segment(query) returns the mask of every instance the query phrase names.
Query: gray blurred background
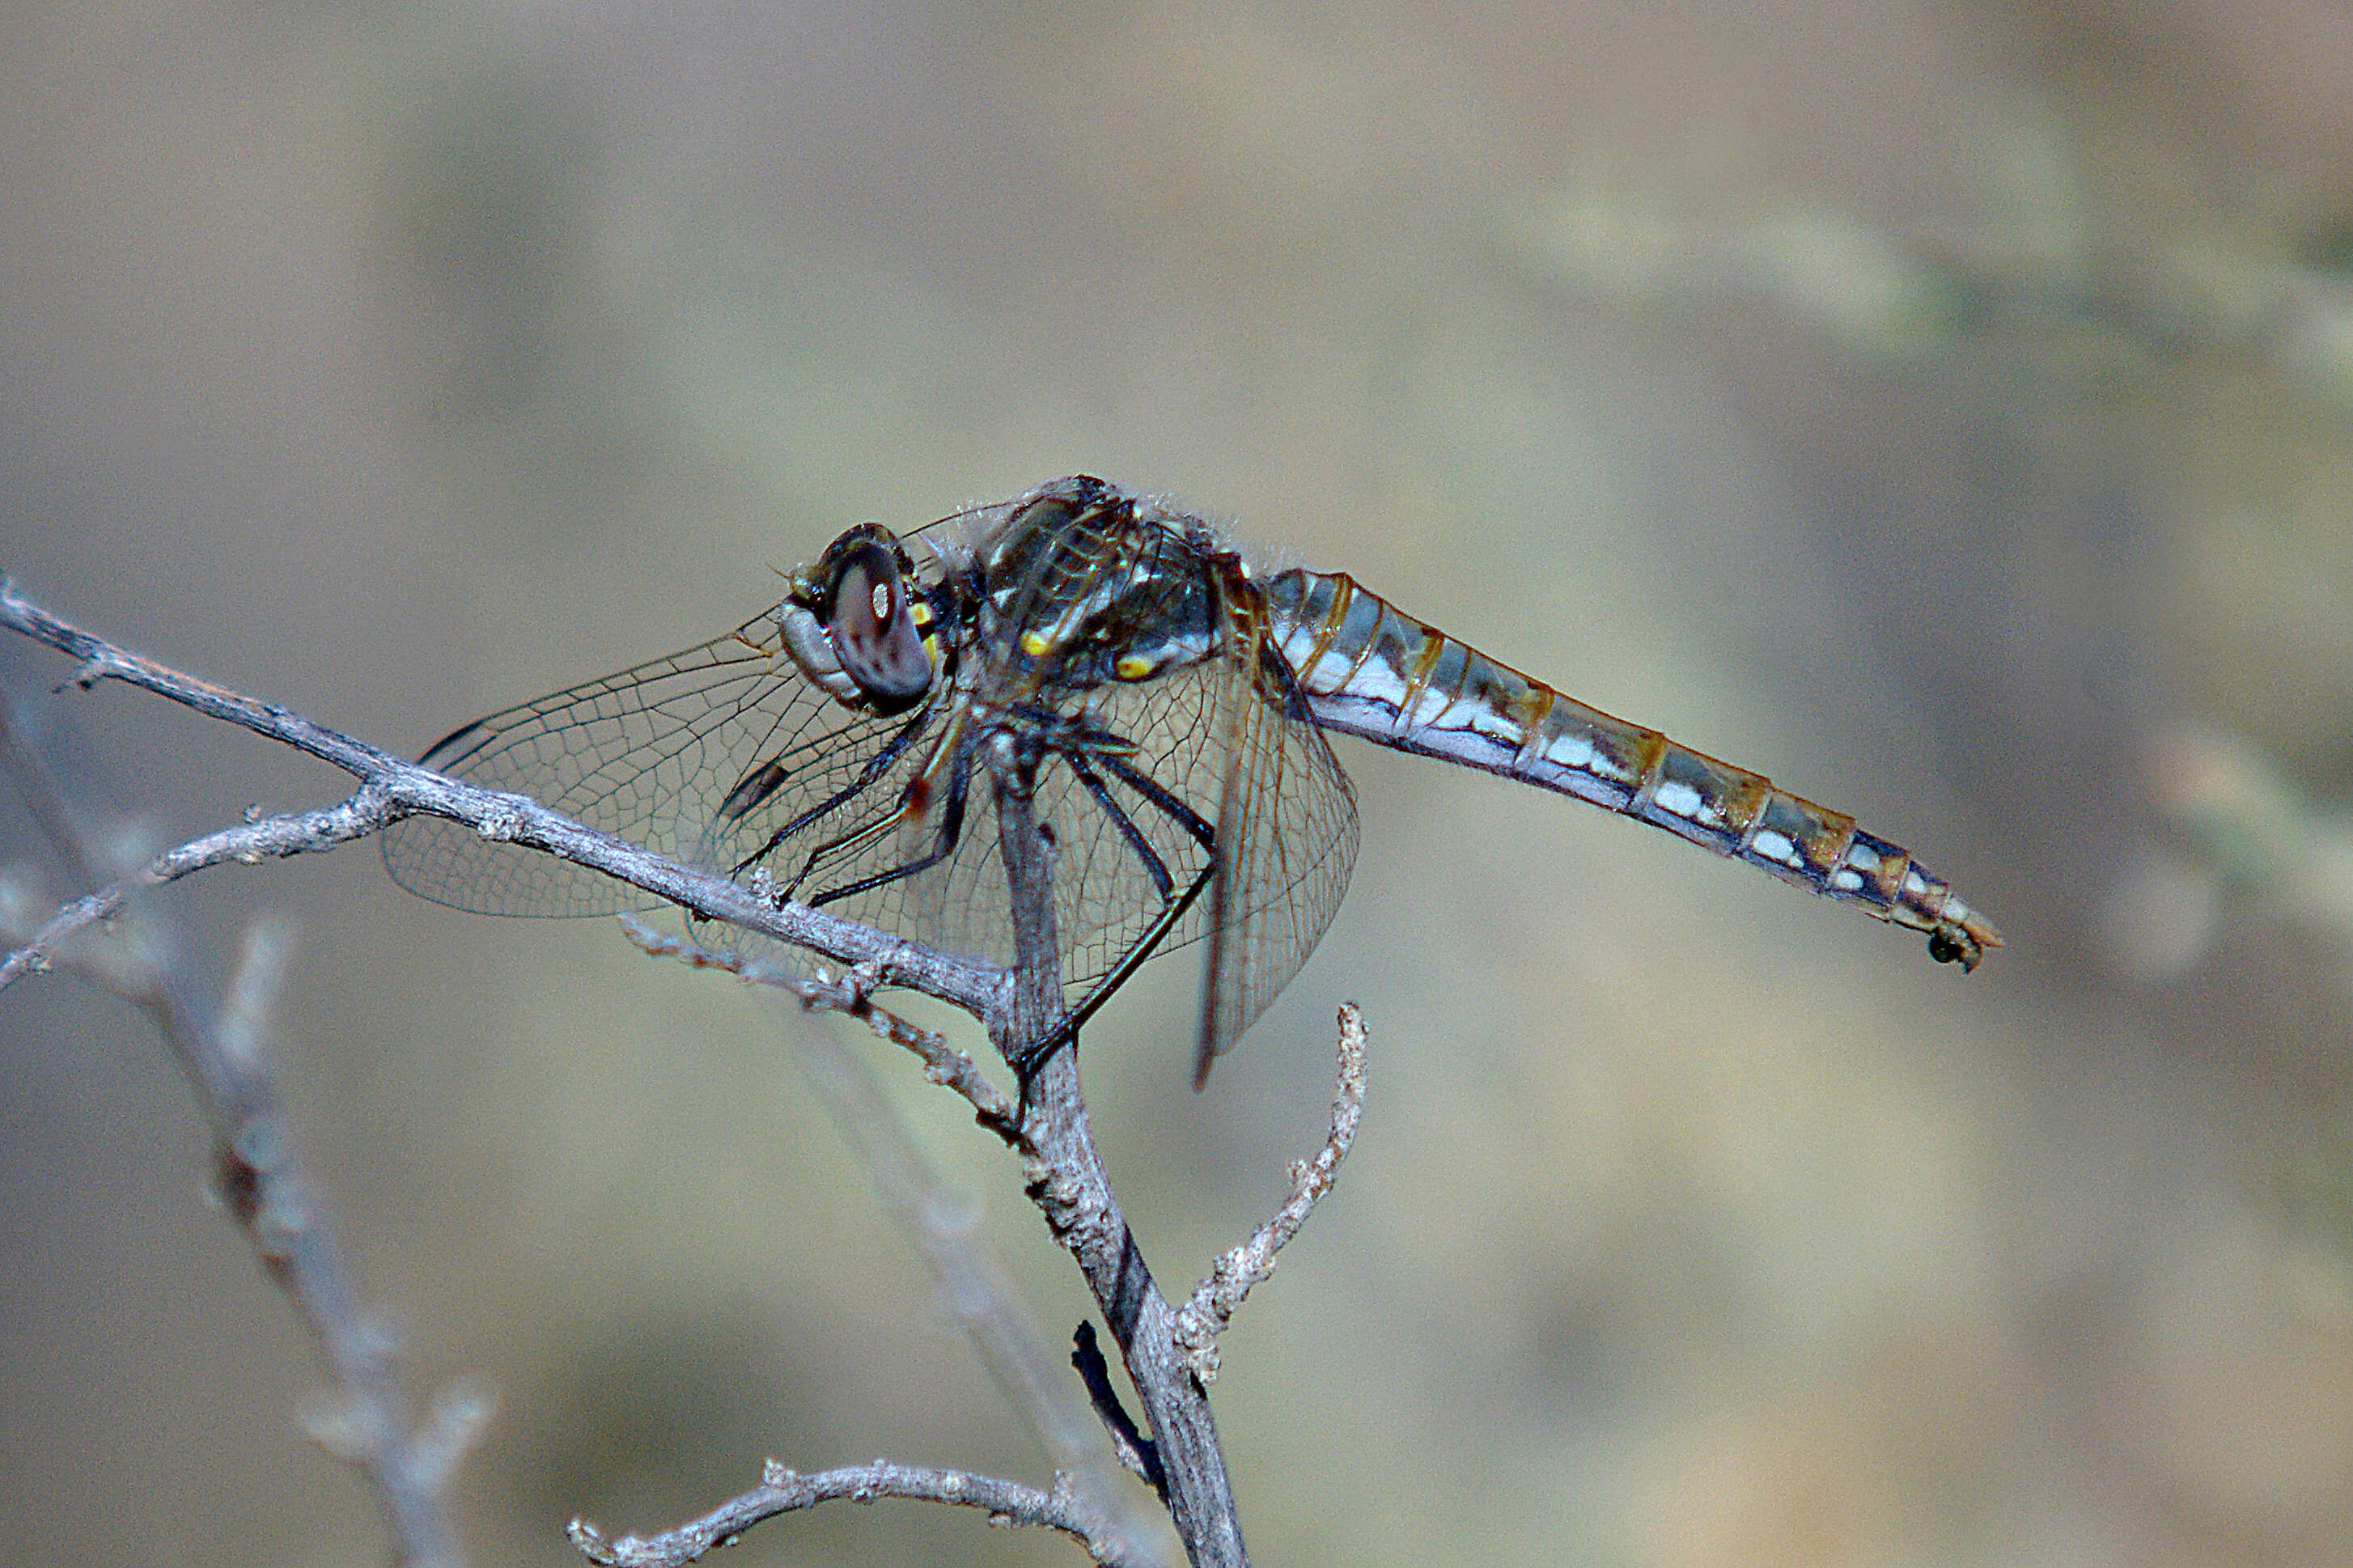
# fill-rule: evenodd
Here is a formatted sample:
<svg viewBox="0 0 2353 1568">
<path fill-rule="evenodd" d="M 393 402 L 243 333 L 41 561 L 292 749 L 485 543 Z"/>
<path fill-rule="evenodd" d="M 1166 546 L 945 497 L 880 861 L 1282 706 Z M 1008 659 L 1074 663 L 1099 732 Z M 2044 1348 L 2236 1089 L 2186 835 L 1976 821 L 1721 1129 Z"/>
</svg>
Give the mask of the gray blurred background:
<svg viewBox="0 0 2353 1568">
<path fill-rule="evenodd" d="M 775 598 L 775 574 L 860 519 L 907 525 L 1078 469 L 1179 494 L 1601 705 L 1758 770 L 1914 847 L 2011 937 L 1968 979 L 1870 921 L 1558 797 L 1343 742 L 1365 816 L 1356 885 L 1319 955 L 1198 1098 L 1187 1091 L 1190 962 L 1158 964 L 1085 1043 L 1097 1126 L 1149 1256 L 1173 1289 L 1262 1215 L 1324 1124 L 1335 1002 L 1360 999 L 1375 1030 L 1370 1115 L 1343 1182 L 1229 1336 L 1217 1400 L 1251 1541 L 1266 1563 L 2316 1565 L 2353 1561 L 2353 1141 L 2346 1044 L 2353 943 L 2353 16 L 2331 4 L 1205 5 L 14 4 L 0 9 L 0 565 L 47 606 L 142 650 L 410 754 L 475 714 L 710 637 Z M 850 1024 L 779 1021 L 738 986 L 638 957 L 606 923 L 494 922 L 409 899 L 366 848 L 184 883 L 169 900 L 216 967 L 259 908 L 301 922 L 278 1050 L 301 1137 L 373 1295 L 395 1308 L 424 1382 L 479 1372 L 501 1402 L 458 1496 L 479 1562 L 567 1563 L 566 1518 L 657 1529 L 748 1486 L 766 1453 L 807 1469 L 884 1454 L 1042 1479 L 1049 1463 L 976 1363 L 805 1079 L 791 1031 L 833 1029 L 867 1052 L 1060 1342 L 1089 1306 L 996 1142 Z M 375 1563 L 385 1548 L 360 1485 L 299 1433 L 310 1346 L 202 1186 L 207 1138 L 161 1045 L 131 1007 L 55 975 L 0 996 L 0 1537 L 19 1563 Z M 156 843 L 343 793 L 322 767 L 121 688 L 49 698 L 63 664 L 9 645 L 0 673 Z M 1068 1563 L 1070 1548 L 902 1503 L 769 1524 L 736 1563 Z M 0 860 L 68 891 L 14 801 L 0 805 Z"/>
</svg>

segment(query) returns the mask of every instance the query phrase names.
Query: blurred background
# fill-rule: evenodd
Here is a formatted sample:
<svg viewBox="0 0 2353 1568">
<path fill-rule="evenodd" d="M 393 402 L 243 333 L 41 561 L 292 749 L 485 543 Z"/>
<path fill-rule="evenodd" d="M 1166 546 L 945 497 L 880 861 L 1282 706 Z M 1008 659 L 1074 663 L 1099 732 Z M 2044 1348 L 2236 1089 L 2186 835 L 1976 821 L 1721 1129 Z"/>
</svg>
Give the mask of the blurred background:
<svg viewBox="0 0 2353 1568">
<path fill-rule="evenodd" d="M 1365 823 L 1356 888 L 1317 957 L 1198 1098 L 1187 1090 L 1192 963 L 1156 964 L 1085 1042 L 1098 1131 L 1163 1284 L 1178 1290 L 1267 1211 L 1324 1124 L 1335 1002 L 1358 998 L 1373 1026 L 1370 1113 L 1343 1181 L 1228 1336 L 1216 1405 L 1260 1561 L 1626 1564 L 2316 1564 L 2353 1561 L 2353 16 L 2312 3 L 1437 5 L 17 4 L 0 15 L 0 566 L 47 607 L 139 649 L 409 754 L 473 715 L 711 637 L 774 600 L 776 575 L 857 520 L 908 525 L 1080 469 L 1177 494 L 1608 709 L 1760 771 L 1914 848 L 2011 938 L 1970 978 L 1853 914 L 1559 797 L 1344 741 Z M 807 1077 L 813 1032 L 864 1055 L 1059 1348 L 1090 1306 L 993 1140 L 853 1024 L 785 1019 L 736 984 L 639 957 L 604 922 L 492 921 L 409 899 L 366 848 L 185 882 L 168 899 L 216 975 L 255 910 L 290 910 L 301 934 L 276 1047 L 306 1155 L 423 1385 L 479 1373 L 501 1402 L 457 1496 L 478 1563 L 570 1563 L 565 1521 L 655 1530 L 751 1485 L 765 1454 L 807 1470 L 882 1455 L 1043 1479 L 1052 1463 L 981 1368 Z M 358 1481 L 300 1434 L 311 1346 L 203 1185 L 208 1137 L 146 1020 L 64 975 L 0 998 L 0 1537 L 24 1563 L 376 1563 L 384 1538 Z M 64 664 L 12 641 L 0 679 L 149 845 L 345 793 L 322 767 L 122 688 L 51 695 Z M 772 1522 L 732 1563 L 1063 1563 L 1069 1547 L 905 1503 Z M 52 899 L 73 892 L 16 801 L 0 802 L 0 863 Z"/>
</svg>

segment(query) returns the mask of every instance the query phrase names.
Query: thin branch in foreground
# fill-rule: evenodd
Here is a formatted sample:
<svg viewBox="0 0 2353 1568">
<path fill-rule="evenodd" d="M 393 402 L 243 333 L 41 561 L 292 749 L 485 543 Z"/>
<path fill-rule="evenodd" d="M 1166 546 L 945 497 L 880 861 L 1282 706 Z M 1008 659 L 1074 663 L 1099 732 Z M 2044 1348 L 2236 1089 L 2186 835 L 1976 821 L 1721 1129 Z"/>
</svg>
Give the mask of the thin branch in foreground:
<svg viewBox="0 0 2353 1568">
<path fill-rule="evenodd" d="M 179 1061 L 214 1133 L 214 1191 L 316 1340 L 332 1384 L 305 1422 L 313 1436 L 367 1479 L 402 1568 L 459 1568 L 464 1560 L 446 1497 L 448 1477 L 487 1418 L 489 1396 L 481 1385 L 464 1380 L 439 1397 L 423 1426 L 413 1426 L 398 1374 L 396 1343 L 364 1307 L 319 1195 L 302 1171 L 266 1050 L 291 939 L 285 921 L 266 918 L 248 928 L 225 1004 L 210 1011 L 199 1001 L 182 942 L 160 910 L 143 909 L 120 927 L 77 944 L 59 963 L 148 1013 Z M 44 759 L 23 743 L 0 701 L 0 755 L 45 832 L 64 835 L 57 848 L 66 864 L 86 878 L 97 860 Z M 183 846 L 97 898 L 109 907 L 71 929 L 113 916 L 134 888 L 159 884 L 184 870 L 142 880 L 160 867 L 216 863 Z M 63 936 L 53 918 L 26 948 L 46 963 Z M 236 845 L 265 845 L 288 820 L 251 824 Z"/>
<path fill-rule="evenodd" d="M 1066 1478 L 1059 1477 L 1051 1491 L 962 1471 L 908 1466 L 882 1460 L 803 1476 L 771 1459 L 760 1485 L 712 1511 L 659 1536 L 608 1539 L 594 1526 L 575 1518 L 566 1529 L 575 1546 L 592 1562 L 612 1568 L 681 1568 L 766 1519 L 839 1499 L 863 1503 L 890 1496 L 985 1510 L 993 1526 L 1045 1528 L 1061 1532 L 1084 1547 L 1094 1562 L 1108 1568 L 1145 1568 L 1146 1560 L 1132 1555 L 1102 1517 L 1072 1496 Z"/>
<path fill-rule="evenodd" d="M 365 785 L 341 804 L 314 811 L 264 817 L 201 837 L 159 855 L 132 874 L 63 905 L 36 931 L 11 935 L 20 945 L 0 961 L 0 990 L 27 973 L 38 973 L 53 964 L 59 947 L 85 929 L 117 917 L 134 895 L 222 863 L 259 864 L 261 860 L 323 850 L 377 831 L 401 814 L 383 793 Z"/>
<path fill-rule="evenodd" d="M 1216 1341 L 1250 1289 L 1271 1276 L 1279 1250 L 1294 1236 L 1319 1202 L 1331 1190 L 1360 1122 L 1364 1105 L 1366 1032 L 1360 1009 L 1346 1002 L 1338 1010 L 1338 1069 L 1329 1131 L 1324 1143 L 1311 1160 L 1294 1162 L 1291 1168 L 1293 1190 L 1282 1205 L 1241 1245 L 1223 1254 L 1176 1314 L 1176 1336 L 1194 1373 L 1206 1384 L 1215 1381 L 1219 1364 Z"/>
<path fill-rule="evenodd" d="M 968 961 L 804 905 L 778 901 L 723 877 L 696 870 L 552 811 L 527 796 L 483 789 L 433 773 L 306 719 L 119 649 L 58 619 L 0 581 L 0 623 L 78 658 L 85 679 L 132 683 L 317 757 L 358 777 L 365 786 L 346 806 L 368 801 L 372 790 L 389 799 L 386 818 L 426 813 L 469 826 L 489 839 L 558 857 L 619 879 L 658 899 L 830 958 L 881 984 L 918 991 L 982 1019 L 1005 1059 L 1028 1063 L 1061 1015 L 1059 949 L 1054 937 L 1051 837 L 1036 820 L 1031 796 L 1037 758 L 1018 758 L 1005 736 L 989 760 L 1019 960 L 1010 970 Z M 1057 1239 L 1078 1262 L 1124 1357 L 1168 1480 L 1166 1504 L 1196 1568 L 1231 1568 L 1247 1563 L 1229 1479 L 1204 1387 L 1176 1343 L 1174 1312 L 1154 1281 L 1122 1213 L 1091 1131 L 1072 1048 L 1053 1052 L 1024 1084 L 1019 1109 L 1026 1187 Z"/>
<path fill-rule="evenodd" d="M 968 1054 L 955 1047 L 939 1033 L 921 1027 L 871 1001 L 875 980 L 871 971 L 854 970 L 838 981 L 824 974 L 802 975 L 742 952 L 706 948 L 680 936 L 658 931 L 632 914 L 618 916 L 626 939 L 649 956 L 676 958 L 691 967 L 728 973 L 745 983 L 779 989 L 796 997 L 806 1011 L 839 1012 L 865 1022 L 877 1037 L 909 1050 L 923 1062 L 926 1079 L 954 1090 L 974 1106 L 978 1122 L 1017 1148 L 1023 1146 L 1017 1108 L 985 1075 Z"/>
</svg>

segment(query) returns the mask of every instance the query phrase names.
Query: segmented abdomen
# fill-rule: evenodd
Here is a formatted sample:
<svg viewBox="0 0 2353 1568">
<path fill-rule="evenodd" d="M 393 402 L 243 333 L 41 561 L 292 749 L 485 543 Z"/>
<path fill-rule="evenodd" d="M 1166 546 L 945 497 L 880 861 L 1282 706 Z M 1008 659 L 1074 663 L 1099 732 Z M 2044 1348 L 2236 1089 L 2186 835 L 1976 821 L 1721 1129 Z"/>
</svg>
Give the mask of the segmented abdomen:
<svg viewBox="0 0 2353 1568">
<path fill-rule="evenodd" d="M 1271 641 L 1293 671 L 1318 724 L 1403 750 L 1444 758 L 1567 794 L 1640 819 L 1896 924 L 1928 933 L 1931 955 L 1969 969 L 2002 939 L 1997 929 L 1900 847 L 1858 828 L 1852 818 L 1774 787 L 1768 779 L 1683 747 L 1661 733 L 1593 710 L 1399 611 L 1345 575 L 1291 569 L 1263 584 Z"/>
</svg>

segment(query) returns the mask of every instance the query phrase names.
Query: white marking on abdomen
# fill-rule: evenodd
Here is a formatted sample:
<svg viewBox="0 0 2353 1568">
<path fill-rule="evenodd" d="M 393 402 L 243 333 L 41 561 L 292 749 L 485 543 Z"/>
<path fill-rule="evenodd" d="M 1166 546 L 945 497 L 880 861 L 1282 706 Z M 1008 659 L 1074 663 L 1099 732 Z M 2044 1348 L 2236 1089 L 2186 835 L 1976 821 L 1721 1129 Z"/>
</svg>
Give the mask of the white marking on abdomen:
<svg viewBox="0 0 2353 1568">
<path fill-rule="evenodd" d="M 1694 818 L 1701 808 L 1703 798 L 1700 792 L 1690 784 L 1680 781 L 1669 781 L 1661 784 L 1653 795 L 1653 802 L 1661 809 L 1672 815 L 1687 819 Z"/>
<path fill-rule="evenodd" d="M 1547 760 L 1566 768 L 1580 771 L 1588 769 L 1596 755 L 1590 735 L 1572 732 L 1559 737 L 1543 753 Z"/>
</svg>

